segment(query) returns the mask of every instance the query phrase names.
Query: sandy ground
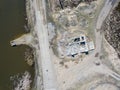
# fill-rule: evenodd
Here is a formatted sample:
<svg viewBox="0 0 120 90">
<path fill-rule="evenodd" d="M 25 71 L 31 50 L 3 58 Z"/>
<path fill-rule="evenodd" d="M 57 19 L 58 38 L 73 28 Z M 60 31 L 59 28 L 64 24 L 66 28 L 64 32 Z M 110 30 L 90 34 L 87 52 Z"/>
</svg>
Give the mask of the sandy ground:
<svg viewBox="0 0 120 90">
<path fill-rule="evenodd" d="M 115 70 L 120 74 L 120 60 L 117 55 L 117 53 L 113 47 L 105 40 L 107 39 L 104 39 L 103 43 L 104 41 L 104 48 L 108 55 L 108 59 L 110 63 L 111 62 Z"/>
<path fill-rule="evenodd" d="M 99 54 L 101 51 L 102 40 L 103 38 L 100 32 L 99 32 L 95 30 L 96 38 L 96 48 L 94 52 L 90 55 L 86 57 L 81 61 L 77 60 L 80 62 L 76 63 L 75 61 L 66 62 L 63 66 L 59 64 L 60 59 L 59 59 L 54 55 L 53 54 L 51 55 L 54 60 L 53 63 L 54 61 L 57 76 L 58 84 L 60 90 L 66 90 L 70 88 L 74 87 L 75 84 L 81 82 L 85 83 L 84 82 L 85 80 L 89 80 L 94 78 L 94 76 L 99 75 L 99 74 L 104 76 L 109 76 L 119 81 L 120 79 L 120 75 L 119 75 L 112 70 L 101 62 L 99 58 L 100 57 L 96 58 L 95 55 L 98 51 Z M 107 0 L 105 5 L 102 10 L 98 18 L 97 25 L 96 29 L 100 29 L 102 25 L 102 23 L 105 19 L 109 13 L 112 7 L 111 2 L 108 1 L 110 0 Z M 102 86 L 98 86 L 95 90 L 108 90 L 108 89 L 112 90 L 116 90 L 118 89 L 114 86 L 106 85 L 101 85 Z M 99 63 L 101 65 L 96 65 Z M 109 10 L 106 12 L 104 11 Z M 106 86 L 106 89 L 104 87 Z M 86 89 L 81 89 L 84 90 Z"/>
<path fill-rule="evenodd" d="M 43 84 L 44 90 L 58 90 L 55 88 L 57 88 L 56 84 L 57 84 L 54 71 L 52 61 L 51 63 L 51 58 L 49 50 L 49 45 L 48 32 L 46 24 L 46 10 L 45 5 L 46 5 L 44 0 L 40 1 L 38 1 L 36 0 L 35 5 L 36 9 L 35 7 L 36 11 L 36 19 L 37 17 L 36 21 L 37 19 L 36 23 L 35 30 L 37 34 L 39 42 L 40 51 L 38 55 L 40 55 L 39 59 L 38 57 L 38 62 L 40 62 L 42 63 L 37 65 L 39 65 L 39 70 L 40 70 L 42 66 L 43 80 Z M 39 85 L 37 89 L 39 90 L 39 86 L 40 87 Z"/>
<path fill-rule="evenodd" d="M 36 21 L 35 32 L 37 33 L 39 44 L 39 49 L 41 49 L 37 51 L 37 56 L 38 54 L 37 60 L 39 69 L 40 71 L 42 66 L 43 78 L 43 82 L 44 90 L 66 90 L 75 87 L 76 84 L 79 83 L 86 84 L 86 80 L 91 80 L 98 75 L 97 79 L 98 77 L 99 79 L 99 75 L 101 75 L 104 77 L 111 77 L 118 81 L 120 80 L 120 75 L 119 75 L 112 70 L 101 62 L 99 57 L 95 57 L 95 54 L 101 52 L 101 46 L 103 37 L 102 36 L 100 32 L 97 32 L 95 29 L 96 39 L 96 47 L 95 51 L 91 54 L 85 57 L 82 61 L 80 60 L 78 60 L 78 62 L 73 61 L 65 62 L 63 66 L 60 64 L 59 64 L 61 60 L 57 58 L 49 48 L 49 44 L 48 33 L 46 26 L 46 21 L 45 23 L 46 18 L 44 18 L 45 14 L 45 4 L 44 0 L 38 1 L 40 0 L 36 0 L 34 1 L 34 5 L 36 12 Z M 102 24 L 102 23 L 112 7 L 111 4 L 108 3 L 109 0 L 105 1 L 108 5 L 103 8 L 104 9 L 98 18 L 97 27 L 99 30 Z M 98 88 L 94 90 L 116 90 L 117 90 L 116 86 L 114 86 L 106 84 L 107 85 L 102 85 L 95 88 Z M 116 58 L 115 54 L 113 54 L 109 53 L 109 58 L 115 67 L 117 69 L 116 64 L 118 64 L 114 62 L 115 58 Z M 37 90 L 41 87 L 40 84 L 39 77 L 38 75 L 37 86 Z M 114 52 L 114 50 L 109 47 L 106 43 L 107 47 L 106 51 L 112 50 L 110 51 Z M 27 41 L 26 39 L 23 39 L 23 43 Z M 83 88 L 81 89 L 77 89 L 80 90 L 86 90 Z M 105 10 L 109 10 L 105 13 L 105 12 L 104 10 Z M 30 36 L 28 40 L 29 42 L 30 40 Z M 104 13 L 104 17 L 102 17 L 103 15 Z M 55 88 L 58 87 L 57 89 Z M 94 86 L 94 83 L 93 84 Z M 106 86 L 106 89 L 105 88 Z"/>
<path fill-rule="evenodd" d="M 118 88 L 113 85 L 105 84 L 106 85 L 101 85 L 96 88 L 95 90 L 118 90 L 120 88 Z"/>
<path fill-rule="evenodd" d="M 104 76 L 109 76 L 115 78 L 116 80 L 120 80 L 120 76 L 116 73 L 108 68 L 108 67 L 101 63 L 98 59 L 94 58 L 94 54 L 90 56 L 89 56 L 84 59 L 82 60 L 84 61 L 79 61 L 78 64 L 74 61 L 67 62 L 64 64 L 68 66 L 67 67 L 66 69 L 65 66 L 60 65 L 59 62 L 58 58 L 55 56 L 53 57 L 55 61 L 54 62 L 54 63 L 56 67 L 57 77 L 59 88 L 61 90 L 66 90 L 71 87 L 74 87 L 75 83 L 83 82 L 84 84 L 84 80 L 88 80 L 92 79 L 97 75 L 99 74 Z M 99 61 L 100 65 L 96 65 L 96 63 L 98 63 Z"/>
</svg>

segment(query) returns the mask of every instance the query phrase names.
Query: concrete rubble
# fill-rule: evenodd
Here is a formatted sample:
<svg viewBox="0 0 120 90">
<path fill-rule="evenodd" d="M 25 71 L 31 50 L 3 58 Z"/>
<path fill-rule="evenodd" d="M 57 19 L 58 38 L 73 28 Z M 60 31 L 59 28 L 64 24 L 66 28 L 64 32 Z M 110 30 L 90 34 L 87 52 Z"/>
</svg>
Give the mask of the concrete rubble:
<svg viewBox="0 0 120 90">
<path fill-rule="evenodd" d="M 59 42 L 58 40 L 58 51 L 60 55 L 58 55 L 62 57 L 61 58 L 73 57 L 74 58 L 81 55 L 82 54 L 86 54 L 86 56 L 89 52 L 90 51 L 94 50 L 95 48 L 93 41 L 89 41 L 89 40 L 86 36 L 85 34 L 78 33 L 76 36 L 76 33 L 73 37 L 72 35 L 75 33 L 71 33 L 67 34 L 65 37 L 61 37 Z"/>
</svg>

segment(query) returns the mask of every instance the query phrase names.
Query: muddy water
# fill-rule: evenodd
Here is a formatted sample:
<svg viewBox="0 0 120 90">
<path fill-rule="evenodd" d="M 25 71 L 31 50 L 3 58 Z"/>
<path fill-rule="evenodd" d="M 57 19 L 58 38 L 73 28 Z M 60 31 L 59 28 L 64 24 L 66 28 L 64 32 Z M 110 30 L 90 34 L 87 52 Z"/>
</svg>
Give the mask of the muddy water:
<svg viewBox="0 0 120 90">
<path fill-rule="evenodd" d="M 25 0 L 0 0 L 0 90 L 12 90 L 12 84 L 11 86 L 10 76 L 16 75 L 16 74 L 25 72 L 27 70 L 31 73 L 33 74 L 33 68 L 28 66 L 25 62 L 24 59 L 24 52 L 26 47 L 25 46 L 15 47 L 14 48 L 10 46 L 9 41 L 22 34 L 25 33 L 24 24 L 25 26 Z"/>
</svg>

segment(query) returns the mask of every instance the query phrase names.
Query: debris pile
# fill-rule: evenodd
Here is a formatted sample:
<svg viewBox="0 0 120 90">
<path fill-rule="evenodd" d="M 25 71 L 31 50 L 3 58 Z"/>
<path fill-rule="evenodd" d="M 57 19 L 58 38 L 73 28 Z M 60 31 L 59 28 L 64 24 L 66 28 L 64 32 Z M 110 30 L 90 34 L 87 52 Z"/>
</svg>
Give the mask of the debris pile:
<svg viewBox="0 0 120 90">
<path fill-rule="evenodd" d="M 60 58 L 67 58 L 71 57 L 74 58 L 79 56 L 84 53 L 84 54 L 88 54 L 90 52 L 88 51 L 94 50 L 95 46 L 94 48 L 94 44 L 93 41 L 91 41 L 87 38 L 85 34 L 79 33 L 78 32 L 76 36 L 76 33 L 74 36 L 74 33 L 70 33 L 66 35 L 61 37 L 61 38 L 58 42 L 58 51 L 60 55 L 58 55 L 62 57 Z"/>
<path fill-rule="evenodd" d="M 89 32 L 93 34 L 94 33 L 90 32 L 94 30 L 91 30 L 91 23 L 90 23 L 95 17 L 96 10 L 97 8 L 97 4 L 98 4 L 96 0 L 56 0 L 55 12 L 52 14 L 53 20 L 54 21 L 56 30 L 55 29 L 56 35 L 57 36 L 53 39 L 53 43 L 54 45 L 53 50 L 55 53 L 56 55 L 56 51 L 58 57 L 66 59 L 66 58 L 71 59 L 71 58 L 75 59 L 85 54 L 85 55 L 89 53 L 89 51 L 93 50 L 95 49 L 93 40 L 92 40 L 94 36 L 90 35 Z M 79 34 L 78 36 L 78 32 L 80 32 Z M 89 1 L 89 5 L 88 3 Z M 77 35 L 74 35 L 75 34 Z"/>
</svg>

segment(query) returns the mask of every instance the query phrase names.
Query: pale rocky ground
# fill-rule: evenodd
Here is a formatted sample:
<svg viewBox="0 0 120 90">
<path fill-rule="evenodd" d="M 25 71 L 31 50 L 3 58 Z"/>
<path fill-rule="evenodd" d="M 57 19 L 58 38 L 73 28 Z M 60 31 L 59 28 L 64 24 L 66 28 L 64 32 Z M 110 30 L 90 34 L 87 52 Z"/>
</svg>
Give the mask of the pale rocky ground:
<svg viewBox="0 0 120 90">
<path fill-rule="evenodd" d="M 119 21 L 120 17 L 120 11 L 116 10 L 116 9 L 115 7 L 115 11 L 114 9 L 113 12 L 110 13 L 110 14 L 104 23 L 103 26 L 102 30 L 104 31 L 105 35 L 105 37 L 110 44 L 111 45 L 113 46 L 118 54 L 119 57 L 120 55 L 120 41 L 119 43 L 120 37 L 120 19 Z M 116 7 L 118 8 L 120 8 L 120 5 L 119 3 L 119 7 Z"/>
<path fill-rule="evenodd" d="M 120 60 L 117 55 L 116 52 L 113 47 L 111 47 L 107 41 L 106 41 L 103 36 L 102 43 L 103 43 L 101 48 L 105 47 L 104 48 L 104 50 L 107 54 L 104 59 L 103 56 L 104 53 L 101 49 L 98 56 L 96 58 L 95 55 L 96 50 L 92 52 L 88 56 L 84 55 L 83 56 L 76 59 L 72 59 L 72 57 L 70 60 L 66 61 L 62 59 L 58 58 L 59 56 L 59 52 L 56 54 L 57 51 L 55 51 L 54 52 L 51 50 L 53 61 L 55 65 L 56 74 L 58 82 L 58 86 L 60 90 L 119 90 L 120 88 L 119 89 L 120 83 L 119 85 L 120 76 L 116 73 L 119 73 L 119 70 Z M 62 20 L 61 19 L 59 23 L 59 19 L 57 22 L 57 16 L 56 14 L 53 16 L 55 20 L 56 26 L 59 25 L 59 26 L 55 28 L 58 28 L 58 31 L 56 31 L 57 35 L 56 41 L 57 39 L 58 43 L 61 38 L 66 38 L 63 34 L 67 32 L 73 32 L 79 29 L 79 31 L 81 31 L 85 32 L 87 36 L 94 40 L 94 33 L 91 35 L 88 33 L 92 31 L 88 31 L 92 29 L 90 25 L 94 25 L 95 24 L 93 22 L 90 21 L 95 20 L 95 16 L 97 15 L 97 12 L 90 17 L 89 14 L 85 13 L 81 11 L 80 12 L 81 13 L 80 15 L 78 10 L 77 14 L 76 13 L 77 8 L 84 6 L 84 4 L 80 4 L 82 5 L 78 5 L 78 7 L 71 10 L 67 9 L 59 11 L 57 11 L 58 14 L 59 12 L 61 16 L 58 15 Z M 99 5 L 103 3 L 103 2 L 98 1 L 98 3 L 96 0 L 96 5 L 95 9 L 96 10 L 92 9 L 93 12 L 100 9 Z M 85 21 L 88 22 L 83 25 L 85 26 L 77 25 L 80 23 L 78 22 L 82 23 L 84 22 L 78 21 L 83 18 L 85 17 Z M 73 23 L 68 23 L 70 22 L 69 18 L 70 16 L 68 15 L 72 15 L 74 18 Z M 56 50 L 56 47 L 53 45 L 53 49 L 55 47 L 53 50 Z M 79 18 L 75 15 L 79 14 Z M 99 65 L 97 66 L 98 63 L 100 63 L 100 67 Z M 55 41 L 54 40 L 55 45 L 57 45 Z M 112 66 L 109 65 L 113 64 L 112 65 Z M 56 55 L 53 54 L 55 53 Z M 63 20 L 62 18 L 63 16 Z M 69 37 L 71 37 L 70 35 Z M 104 61 L 105 60 L 107 61 Z M 111 64 L 108 64 L 109 63 Z"/>
<path fill-rule="evenodd" d="M 103 35 L 100 31 L 96 31 L 95 28 L 97 18 L 99 14 L 99 12 L 103 6 L 104 1 L 102 0 L 98 0 L 93 2 L 91 3 L 93 4 L 80 3 L 79 5 L 78 3 L 76 7 L 70 7 L 72 8 L 65 7 L 63 11 L 59 6 L 58 10 L 54 4 L 53 7 L 51 7 L 53 11 L 52 13 L 51 11 L 51 17 L 53 20 L 53 22 L 49 22 L 48 25 L 48 33 L 50 45 L 50 56 L 53 63 L 54 71 L 54 73 L 56 76 L 58 90 L 120 90 L 120 77 L 119 72 L 120 60 L 117 55 L 115 50 L 105 39 Z M 95 45 L 95 50 L 91 51 L 88 55 L 84 55 L 80 56 L 76 59 L 72 58 L 68 59 L 59 57 L 59 52 L 57 51 L 58 47 L 58 43 L 62 37 L 63 34 L 67 32 L 72 33 L 74 34 L 77 30 L 78 31 L 85 33 L 86 36 L 90 38 L 90 40 L 93 40 Z M 23 39 L 23 43 L 25 43 L 35 48 L 37 53 L 35 57 L 40 58 L 38 54 L 40 54 L 39 49 L 38 51 L 39 48 L 36 36 L 36 30 L 35 32 L 33 31 L 31 35 L 32 35 L 32 37 L 28 35 L 29 37 L 28 42 L 24 41 L 27 38 Z M 32 23 L 31 28 L 33 24 L 34 27 L 34 22 L 33 22 L 29 20 L 29 23 Z M 31 16 L 35 16 L 32 12 Z M 54 0 L 50 2 L 54 3 L 55 0 Z M 35 18 L 32 18 L 33 20 L 35 22 Z M 67 35 L 70 37 L 72 36 Z M 33 12 L 34 12 L 35 11 L 30 11 Z M 31 17 L 30 17 L 27 19 L 31 18 Z M 40 60 L 39 63 L 40 65 Z"/>
</svg>

